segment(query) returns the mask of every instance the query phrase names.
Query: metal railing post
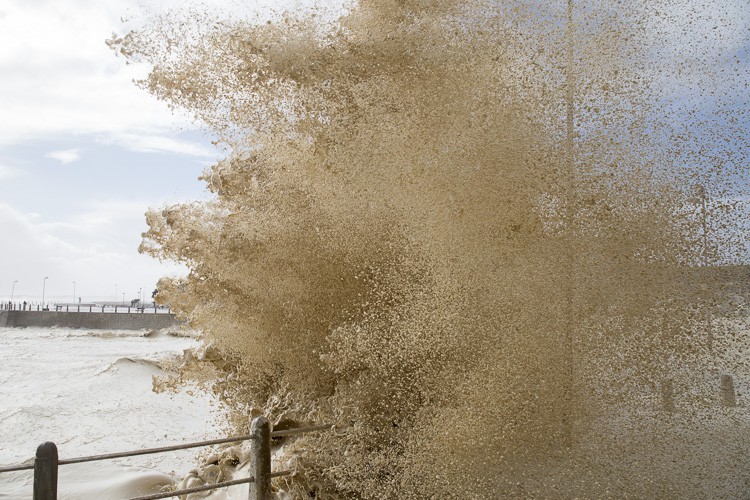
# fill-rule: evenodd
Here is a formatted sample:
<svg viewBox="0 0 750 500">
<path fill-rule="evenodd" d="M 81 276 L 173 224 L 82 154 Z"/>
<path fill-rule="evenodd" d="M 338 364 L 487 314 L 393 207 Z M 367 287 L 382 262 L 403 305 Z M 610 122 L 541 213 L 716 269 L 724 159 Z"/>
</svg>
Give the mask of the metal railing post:
<svg viewBox="0 0 750 500">
<path fill-rule="evenodd" d="M 63 459 L 59 460 L 57 446 L 51 442 L 45 442 L 37 448 L 36 457 L 33 464 L 26 463 L 8 466 L 0 466 L 0 473 L 34 470 L 33 500 L 57 500 L 58 466 L 67 465 L 168 452 L 228 443 L 251 441 L 251 452 L 250 475 L 239 479 L 208 484 L 184 489 L 132 497 L 132 500 L 153 500 L 169 498 L 218 489 L 241 484 L 249 484 L 248 498 L 254 500 L 271 500 L 271 481 L 272 477 L 293 476 L 294 470 L 286 470 L 271 472 L 271 437 L 282 437 L 334 429 L 334 424 L 318 425 L 273 431 L 271 425 L 265 417 L 258 417 L 251 420 L 250 434 L 162 447 Z"/>
<path fill-rule="evenodd" d="M 34 466 L 33 500 L 57 500 L 58 467 L 58 454 L 56 445 L 51 442 L 45 442 L 37 448 Z"/>
<path fill-rule="evenodd" d="M 249 500 L 271 500 L 271 430 L 269 421 L 263 415 L 252 419 L 250 428 L 252 437 L 252 453 L 251 470 L 254 474 L 254 482 L 249 483 Z"/>
</svg>

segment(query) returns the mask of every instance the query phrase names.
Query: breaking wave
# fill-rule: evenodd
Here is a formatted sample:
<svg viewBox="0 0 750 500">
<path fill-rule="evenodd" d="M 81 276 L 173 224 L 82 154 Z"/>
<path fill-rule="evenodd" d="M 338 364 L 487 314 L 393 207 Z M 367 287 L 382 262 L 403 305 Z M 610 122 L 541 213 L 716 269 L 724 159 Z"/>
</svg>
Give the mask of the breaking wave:
<svg viewBox="0 0 750 500">
<path fill-rule="evenodd" d="M 186 370 L 196 376 L 203 365 L 237 432 L 246 430 L 248 414 L 265 413 L 275 422 L 336 422 L 349 427 L 343 435 L 305 437 L 285 446 L 279 461 L 295 457 L 297 474 L 276 484 L 295 496 L 370 498 L 622 497 L 731 495 L 747 487 L 750 472 L 737 443 L 747 442 L 748 420 L 720 403 L 714 384 L 723 372 L 745 377 L 736 330 L 723 320 L 741 313 L 737 307 L 714 308 L 747 279 L 741 198 L 746 195 L 747 123 L 746 91 L 728 89 L 747 74 L 729 64 L 732 57 L 706 43 L 739 26 L 718 7 L 710 12 L 680 2 L 548 3 L 362 0 L 339 12 L 321 8 L 274 16 L 267 22 L 218 18 L 208 14 L 172 13 L 108 43 L 129 59 L 150 61 L 154 70 L 141 84 L 160 98 L 192 112 L 212 129 L 228 155 L 202 176 L 215 198 L 151 211 L 141 251 L 188 265 L 188 278 L 160 281 L 158 296 L 202 332 L 206 349 Z"/>
<path fill-rule="evenodd" d="M 104 369 L 99 373 L 117 372 L 121 370 L 132 370 L 130 369 L 146 370 L 155 373 L 160 373 L 164 370 L 161 362 L 156 360 L 141 358 L 136 358 L 124 357 L 118 359 Z"/>
</svg>

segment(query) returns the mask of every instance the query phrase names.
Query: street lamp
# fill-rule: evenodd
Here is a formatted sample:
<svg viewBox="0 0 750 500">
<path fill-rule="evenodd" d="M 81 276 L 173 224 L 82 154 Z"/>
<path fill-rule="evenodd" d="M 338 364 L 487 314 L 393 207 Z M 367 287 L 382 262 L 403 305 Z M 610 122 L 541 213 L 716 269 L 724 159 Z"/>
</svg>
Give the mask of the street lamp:
<svg viewBox="0 0 750 500">
<path fill-rule="evenodd" d="M 76 281 L 72 281 L 73 285 L 73 303 L 75 303 L 76 291 Z"/>
<path fill-rule="evenodd" d="M 123 307 L 125 305 L 125 301 L 124 296 L 125 298 L 125 294 L 123 291 L 122 296 L 122 303 Z"/>
<path fill-rule="evenodd" d="M 13 300 L 15 284 L 19 281 L 15 280 L 14 280 L 12 284 L 12 288 L 11 297 L 10 301 L 12 305 Z"/>
<path fill-rule="evenodd" d="M 702 238 L 702 262 L 704 267 L 708 267 L 709 261 L 708 238 L 707 215 L 707 208 L 706 203 L 708 196 L 708 192 L 705 186 L 698 184 L 695 189 L 696 194 L 700 201 L 701 205 Z"/>
<path fill-rule="evenodd" d="M 46 279 L 47 281 L 48 277 L 44 277 L 43 281 L 43 285 L 42 304 L 42 309 L 44 309 L 45 299 Z"/>
<path fill-rule="evenodd" d="M 701 263 L 704 268 L 708 268 L 710 261 L 709 243 L 708 240 L 707 208 L 708 190 L 704 185 L 700 184 L 695 186 L 695 194 L 698 199 L 696 202 L 700 202 L 701 214 L 702 238 Z M 713 344 L 714 338 L 712 324 L 712 312 L 709 305 L 708 289 L 706 289 L 706 295 L 705 299 L 706 303 L 705 309 L 705 313 L 708 347 L 709 351 L 713 353 Z M 702 281 L 708 279 L 708 273 L 703 273 Z"/>
<path fill-rule="evenodd" d="M 116 306 L 116 304 L 118 293 L 118 286 L 115 282 L 114 286 L 115 288 L 115 298 L 114 302 Z"/>
</svg>

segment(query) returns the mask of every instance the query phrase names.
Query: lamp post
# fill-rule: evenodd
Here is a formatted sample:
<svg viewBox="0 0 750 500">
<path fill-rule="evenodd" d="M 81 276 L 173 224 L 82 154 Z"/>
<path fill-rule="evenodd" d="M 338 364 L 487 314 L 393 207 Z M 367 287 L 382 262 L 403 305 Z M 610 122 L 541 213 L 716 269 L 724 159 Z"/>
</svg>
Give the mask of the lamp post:
<svg viewBox="0 0 750 500">
<path fill-rule="evenodd" d="M 48 278 L 49 277 L 44 277 L 43 282 L 42 304 L 42 309 L 44 309 L 45 299 L 46 281 Z"/>
<path fill-rule="evenodd" d="M 15 280 L 14 280 L 12 284 L 11 298 L 10 301 L 12 305 L 13 300 L 15 284 L 19 281 Z"/>
<path fill-rule="evenodd" d="M 76 291 L 76 281 L 72 281 L 73 285 L 73 303 L 75 303 Z"/>
<path fill-rule="evenodd" d="M 125 301 L 124 296 L 125 298 L 125 294 L 123 291 L 122 296 L 122 303 L 123 307 L 125 305 Z"/>
<path fill-rule="evenodd" d="M 709 263 L 708 237 L 707 216 L 707 208 L 706 203 L 708 195 L 707 189 L 702 185 L 697 185 L 695 189 L 701 204 L 701 214 L 702 236 L 702 263 L 704 267 L 708 267 Z"/>
<path fill-rule="evenodd" d="M 115 298 L 114 303 L 116 306 L 116 303 L 118 295 L 118 286 L 115 282 L 114 286 L 115 288 Z"/>
<path fill-rule="evenodd" d="M 708 241 L 707 206 L 708 190 L 704 185 L 700 184 L 695 187 L 695 193 L 700 203 L 702 234 L 701 264 L 705 271 L 709 267 L 710 261 L 709 245 Z M 713 344 L 714 340 L 712 324 L 712 312 L 709 305 L 710 299 L 708 290 L 706 287 L 705 296 L 705 314 L 707 339 L 709 352 L 713 352 Z M 708 279 L 708 270 L 703 275 L 702 281 Z"/>
</svg>

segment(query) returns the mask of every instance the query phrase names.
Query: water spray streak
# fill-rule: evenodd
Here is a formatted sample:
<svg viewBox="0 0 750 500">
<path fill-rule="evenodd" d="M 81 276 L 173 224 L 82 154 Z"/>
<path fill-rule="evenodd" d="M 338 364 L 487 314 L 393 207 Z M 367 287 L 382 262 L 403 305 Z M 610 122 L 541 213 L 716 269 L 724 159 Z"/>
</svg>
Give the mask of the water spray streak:
<svg viewBox="0 0 750 500">
<path fill-rule="evenodd" d="M 185 280 L 162 280 L 159 296 L 204 331 L 215 386 L 239 427 L 251 412 L 263 412 L 276 422 L 336 421 L 350 426 L 343 437 L 311 436 L 286 446 L 283 453 L 296 456 L 300 473 L 278 484 L 293 495 L 342 498 L 677 497 L 735 496 L 748 491 L 748 418 L 722 404 L 714 382 L 728 372 L 747 384 L 750 373 L 743 357 L 748 338 L 726 288 L 747 279 L 743 219 L 747 177 L 747 57 L 743 15 L 731 16 L 730 7 L 674 1 L 626 2 L 361 1 L 338 17 L 322 8 L 271 17 L 271 21 L 217 19 L 208 14 L 176 13 L 109 43 L 125 56 L 154 64 L 144 87 L 209 124 L 229 154 L 202 177 L 216 197 L 210 202 L 173 206 L 150 212 L 142 252 L 186 263 L 192 271 Z M 725 47 L 734 36 L 738 49 L 732 55 Z"/>
</svg>

